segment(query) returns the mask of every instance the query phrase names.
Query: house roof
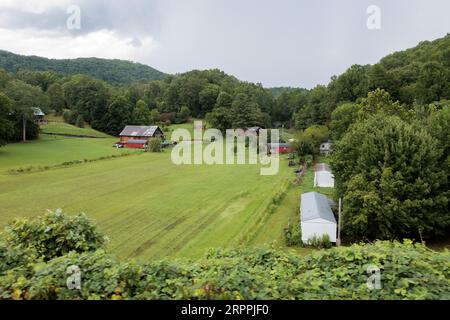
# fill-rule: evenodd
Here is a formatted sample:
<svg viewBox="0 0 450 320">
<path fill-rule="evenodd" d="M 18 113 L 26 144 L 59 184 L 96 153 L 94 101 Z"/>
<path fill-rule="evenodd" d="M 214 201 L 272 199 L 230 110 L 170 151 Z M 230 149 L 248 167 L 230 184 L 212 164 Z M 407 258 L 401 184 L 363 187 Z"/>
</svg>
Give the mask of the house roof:
<svg viewBox="0 0 450 320">
<path fill-rule="evenodd" d="M 40 108 L 36 107 L 32 107 L 31 109 L 32 109 L 34 116 L 45 116 L 45 112 L 44 114 L 43 112 Z"/>
<path fill-rule="evenodd" d="M 126 126 L 120 134 L 120 136 L 141 137 L 153 137 L 156 131 L 161 129 L 157 126 Z"/>
<path fill-rule="evenodd" d="M 334 188 L 335 184 L 334 177 L 332 173 L 328 171 L 316 171 L 315 174 L 315 182 L 317 187 L 330 188 Z"/>
<path fill-rule="evenodd" d="M 330 206 L 330 202 L 328 198 L 324 195 L 316 192 L 312 192 L 308 193 L 301 194 L 301 221 L 304 222 L 313 220 L 318 219 L 322 219 L 336 224 L 336 220 Z"/>
</svg>

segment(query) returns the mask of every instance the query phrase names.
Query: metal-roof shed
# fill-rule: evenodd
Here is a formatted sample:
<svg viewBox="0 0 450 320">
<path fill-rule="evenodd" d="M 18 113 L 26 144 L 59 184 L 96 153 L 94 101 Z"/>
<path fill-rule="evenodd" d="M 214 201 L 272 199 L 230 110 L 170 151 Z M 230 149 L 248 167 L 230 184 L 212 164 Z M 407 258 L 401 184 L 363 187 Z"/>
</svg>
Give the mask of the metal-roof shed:
<svg viewBox="0 0 450 320">
<path fill-rule="evenodd" d="M 300 216 L 302 233 L 302 241 L 308 243 L 314 235 L 319 237 L 328 234 L 330 238 L 331 242 L 336 242 L 336 237 L 337 223 L 330 206 L 331 201 L 324 195 L 316 192 L 301 194 Z"/>
<path fill-rule="evenodd" d="M 315 166 L 314 187 L 330 188 L 334 188 L 335 185 L 334 176 L 330 170 L 328 165 L 324 163 L 320 163 L 322 164 L 318 164 Z"/>
</svg>

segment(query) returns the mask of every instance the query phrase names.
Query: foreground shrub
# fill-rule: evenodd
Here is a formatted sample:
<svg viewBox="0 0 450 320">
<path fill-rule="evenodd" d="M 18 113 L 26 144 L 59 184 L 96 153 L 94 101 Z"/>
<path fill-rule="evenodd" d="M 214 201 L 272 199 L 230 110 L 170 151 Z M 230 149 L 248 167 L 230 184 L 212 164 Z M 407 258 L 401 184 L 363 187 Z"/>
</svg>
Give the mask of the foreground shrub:
<svg viewBox="0 0 450 320">
<path fill-rule="evenodd" d="M 92 245 L 82 245 L 69 252 L 53 248 L 51 256 L 56 256 L 45 262 L 36 252 L 49 252 L 38 245 L 57 243 L 61 236 L 58 231 L 51 242 L 29 240 L 24 242 L 30 246 L 21 245 L 22 237 L 11 237 L 0 250 L 0 256 L 13 263 L 5 264 L 3 260 L 0 272 L 0 299 L 220 299 L 450 299 L 450 252 L 434 252 L 421 244 L 380 241 L 373 244 L 363 244 L 318 251 L 306 257 L 295 256 L 282 251 L 264 248 L 258 249 L 213 249 L 199 261 L 177 260 L 158 261 L 150 263 L 122 262 L 102 249 L 92 251 L 103 243 L 99 238 L 86 235 L 98 234 L 89 228 L 80 228 L 79 236 L 88 240 Z M 76 266 L 80 269 L 81 290 L 70 290 L 67 285 L 68 276 L 67 271 L 70 266 Z M 372 291 L 367 285 L 372 269 L 379 269 L 380 288 Z M 32 223 L 38 225 L 55 222 L 52 216 L 38 219 Z M 56 221 L 65 221 L 71 217 L 58 217 Z M 22 259 L 12 258 L 17 255 Z"/>
<path fill-rule="evenodd" d="M 152 152 L 161 152 L 162 150 L 162 144 L 161 139 L 157 138 L 153 139 L 151 139 L 149 145 L 149 151 Z"/>
<path fill-rule="evenodd" d="M 94 251 L 100 248 L 104 245 L 106 238 L 100 234 L 84 214 L 80 214 L 72 216 L 62 214 L 60 210 L 53 212 L 49 212 L 41 218 L 33 220 L 21 219 L 16 220 L 5 229 L 0 238 L 4 244 L 12 247 L 19 246 L 25 248 L 31 248 L 35 250 L 37 255 L 46 261 L 66 254 L 72 251 L 81 253 L 83 252 Z"/>
<path fill-rule="evenodd" d="M 320 249 L 328 249 L 332 247 L 331 239 L 330 238 L 328 234 L 322 234 L 324 235 L 320 236 L 315 235 L 309 240 L 308 245 L 315 248 Z"/>
</svg>

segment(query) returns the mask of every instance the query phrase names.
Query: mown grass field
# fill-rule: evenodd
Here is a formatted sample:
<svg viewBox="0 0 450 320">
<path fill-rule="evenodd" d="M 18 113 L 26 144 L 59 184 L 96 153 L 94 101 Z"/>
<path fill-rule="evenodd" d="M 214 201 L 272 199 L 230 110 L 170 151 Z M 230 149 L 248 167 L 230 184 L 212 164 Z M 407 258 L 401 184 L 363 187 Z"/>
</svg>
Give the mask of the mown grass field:
<svg viewBox="0 0 450 320">
<path fill-rule="evenodd" d="M 0 148 L 0 173 L 13 169 L 22 168 L 30 166 L 39 166 L 56 165 L 68 161 L 88 159 L 95 159 L 101 157 L 132 152 L 137 152 L 123 149 L 118 150 L 112 147 L 113 143 L 118 139 L 113 137 L 102 139 L 78 138 L 70 138 L 54 136 L 41 135 L 41 139 L 22 143 L 10 144 Z"/>
<path fill-rule="evenodd" d="M 169 150 L 160 154 L 139 152 L 135 155 L 31 173 L 9 175 L 7 169 L 32 165 L 52 165 L 67 161 L 102 156 L 130 150 L 118 150 L 111 147 L 114 138 L 101 139 L 59 138 L 43 136 L 41 140 L 25 143 L 12 144 L 0 149 L 0 227 L 4 226 L 16 217 L 31 217 L 44 214 L 47 210 L 60 208 L 69 213 L 85 212 L 111 240 L 111 247 L 121 257 L 156 258 L 169 257 L 196 257 L 202 255 L 208 248 L 244 245 L 249 241 L 248 234 L 258 234 L 260 228 L 264 233 L 279 235 L 278 224 L 266 229 L 267 209 L 271 205 L 273 196 L 282 189 L 286 181 L 294 178 L 293 171 L 287 167 L 286 160 L 282 161 L 280 174 L 276 176 L 260 176 L 259 166 L 247 165 L 221 166 L 177 166 L 171 163 Z"/>
</svg>

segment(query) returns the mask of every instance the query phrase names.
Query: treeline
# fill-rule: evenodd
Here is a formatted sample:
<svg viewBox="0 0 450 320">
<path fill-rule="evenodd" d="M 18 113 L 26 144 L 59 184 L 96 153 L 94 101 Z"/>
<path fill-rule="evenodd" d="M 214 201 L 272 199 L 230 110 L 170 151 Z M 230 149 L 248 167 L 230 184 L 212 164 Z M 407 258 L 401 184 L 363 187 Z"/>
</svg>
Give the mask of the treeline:
<svg viewBox="0 0 450 320">
<path fill-rule="evenodd" d="M 84 215 L 67 216 L 58 211 L 34 220 L 17 220 L 0 234 L 0 299 L 25 300 L 78 300 L 82 299 L 103 300 L 166 300 L 170 299 L 203 300 L 211 299 L 238 300 L 285 300 L 348 299 L 375 300 L 426 299 L 433 300 L 450 298 L 450 286 L 449 251 L 435 252 L 420 244 L 414 244 L 410 241 L 401 242 L 378 242 L 318 251 L 314 254 L 302 257 L 273 249 L 213 249 L 202 258 L 195 261 L 170 260 L 147 262 L 121 261 L 107 251 L 107 241 Z M 371 284 L 368 278 L 374 268 L 380 268 L 381 285 L 375 281 Z"/>
<path fill-rule="evenodd" d="M 3 95 L 1 121 L 10 123 L 10 127 L 20 123 L 20 119 L 28 119 L 27 138 L 31 139 L 36 137 L 39 128 L 33 124 L 32 107 L 40 107 L 45 113 L 52 112 L 62 115 L 67 122 L 74 124 L 88 123 L 95 129 L 113 135 L 119 134 L 125 125 L 140 125 L 182 123 L 187 121 L 191 117 L 208 119 L 212 125 L 221 128 L 256 126 L 271 126 L 274 100 L 270 91 L 259 85 L 240 81 L 218 70 L 194 71 L 143 84 L 135 84 L 128 86 L 114 86 L 104 81 L 92 78 L 86 75 L 76 75 L 68 77 L 49 71 L 31 71 L 23 70 L 13 74 L 0 70 L 0 91 Z M 11 130 L 6 130 L 2 134 L 3 141 L 16 141 L 21 134 L 6 135 Z"/>
<path fill-rule="evenodd" d="M 43 57 L 18 55 L 10 52 L 0 50 L 0 67 L 8 72 L 15 73 L 21 70 L 42 71 L 50 71 L 68 76 L 72 75 L 81 74 L 89 75 L 94 78 L 103 80 L 114 85 L 125 85 L 137 82 L 147 82 L 153 80 L 159 80 L 164 78 L 165 74 L 155 69 L 143 64 L 127 61 L 114 59 L 114 60 L 94 58 L 62 59 L 48 59 Z"/>
</svg>

